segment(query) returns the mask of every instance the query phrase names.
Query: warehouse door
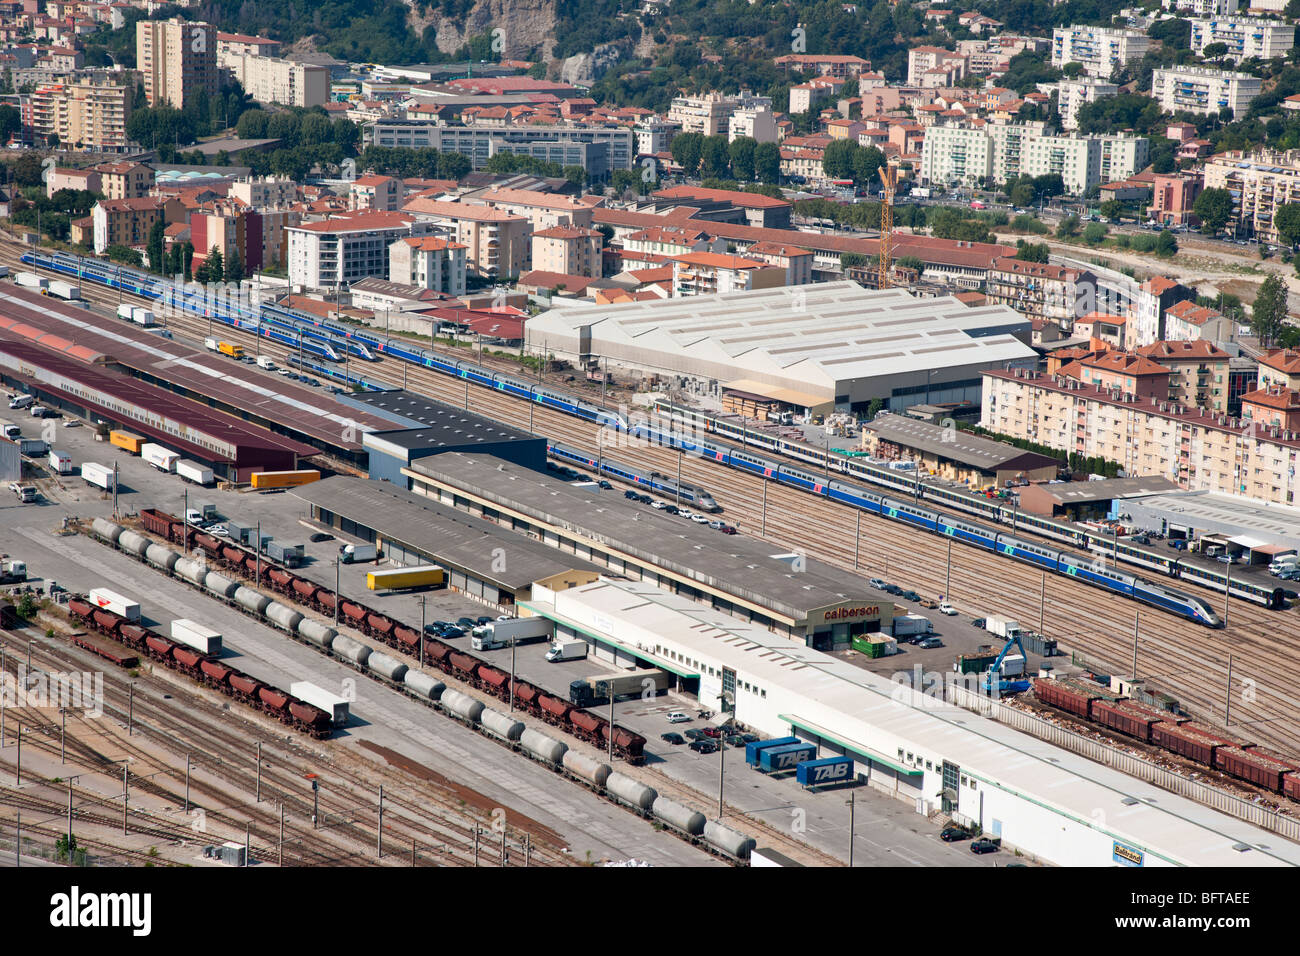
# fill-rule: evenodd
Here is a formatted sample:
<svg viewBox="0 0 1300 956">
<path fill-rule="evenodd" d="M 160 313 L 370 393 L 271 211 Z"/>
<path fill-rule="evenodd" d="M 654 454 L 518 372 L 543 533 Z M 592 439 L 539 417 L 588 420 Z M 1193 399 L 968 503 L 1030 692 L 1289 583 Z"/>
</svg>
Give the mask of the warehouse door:
<svg viewBox="0 0 1300 956">
<path fill-rule="evenodd" d="M 948 761 L 944 761 L 942 765 L 942 793 L 941 808 L 943 813 L 950 814 L 957 810 L 957 805 L 960 792 L 960 767 Z"/>
</svg>

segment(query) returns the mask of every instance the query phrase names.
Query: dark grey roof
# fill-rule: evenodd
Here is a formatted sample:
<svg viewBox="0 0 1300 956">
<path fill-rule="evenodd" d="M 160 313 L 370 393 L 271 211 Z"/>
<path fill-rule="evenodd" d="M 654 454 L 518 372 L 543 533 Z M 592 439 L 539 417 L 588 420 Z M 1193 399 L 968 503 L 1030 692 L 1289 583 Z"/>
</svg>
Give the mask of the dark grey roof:
<svg viewBox="0 0 1300 956">
<path fill-rule="evenodd" d="M 1163 494 L 1180 490 L 1176 484 L 1161 476 L 1138 476 L 1127 478 L 1119 478 L 1091 481 L 1079 481 L 1041 485 L 1041 489 L 1066 505 Z"/>
<path fill-rule="evenodd" d="M 407 390 L 395 390 L 358 393 L 350 397 L 379 415 L 389 419 L 401 428 L 373 432 L 372 436 L 408 449 L 436 447 L 450 447 L 480 443 L 531 440 L 538 437 L 502 424 L 494 420 Z"/>
<path fill-rule="evenodd" d="M 511 590 L 525 589 L 536 580 L 571 570 L 599 572 L 594 565 L 451 507 L 385 483 L 337 475 L 291 490 L 296 497 L 371 529 L 381 537 L 427 555 L 444 564 L 469 572 L 473 576 Z"/>
<path fill-rule="evenodd" d="M 619 489 L 602 491 L 591 485 L 581 486 L 486 455 L 452 451 L 418 461 L 411 470 L 438 479 L 537 520 L 565 528 L 688 579 L 798 621 L 814 609 L 850 601 L 885 605 L 862 577 L 807 557 L 803 571 L 791 570 L 790 549 L 741 535 L 725 536 L 713 529 L 628 502 Z"/>
<path fill-rule="evenodd" d="M 880 415 L 862 427 L 876 433 L 879 437 L 902 446 L 988 471 L 1015 467 L 1027 470 L 1059 463 L 1059 459 L 1023 450 L 1011 445 L 981 437 L 956 429 L 894 414 Z"/>
</svg>

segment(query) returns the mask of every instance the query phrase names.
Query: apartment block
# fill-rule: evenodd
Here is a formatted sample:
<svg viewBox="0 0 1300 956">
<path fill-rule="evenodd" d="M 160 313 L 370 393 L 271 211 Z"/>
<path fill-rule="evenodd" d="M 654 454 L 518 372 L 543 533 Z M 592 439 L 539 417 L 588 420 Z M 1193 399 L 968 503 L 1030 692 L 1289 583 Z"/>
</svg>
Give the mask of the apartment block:
<svg viewBox="0 0 1300 956">
<path fill-rule="evenodd" d="M 1300 391 L 1279 386 L 1270 387 L 1245 394 L 1241 399 L 1242 417 L 1271 429 L 1280 429 L 1291 433 L 1300 432 Z"/>
<path fill-rule="evenodd" d="M 770 106 L 740 108 L 732 113 L 728 121 L 728 142 L 733 141 L 739 137 L 749 137 L 761 143 L 774 143 L 778 140 L 775 116 Z"/>
<path fill-rule="evenodd" d="M 926 129 L 922 147 L 920 178 L 924 182 L 946 185 L 954 184 L 975 185 L 979 180 L 993 175 L 994 140 L 987 130 L 953 126 L 933 126 Z"/>
<path fill-rule="evenodd" d="M 480 192 L 468 194 L 461 198 L 465 204 L 485 205 L 511 214 L 529 219 L 534 231 L 561 226 L 591 227 L 593 223 L 593 206 L 570 196 L 533 190 L 502 188 L 495 188 Z"/>
<path fill-rule="evenodd" d="M 99 175 L 101 189 L 106 199 L 133 199 L 147 196 L 152 189 L 155 181 L 154 169 L 143 164 L 123 161 L 100 164 L 91 168 Z"/>
<path fill-rule="evenodd" d="M 407 214 L 392 212 L 367 212 L 310 223 L 301 223 L 288 229 L 288 272 L 291 285 L 309 289 L 335 289 L 369 276 L 387 277 L 389 248 L 397 239 L 426 235 L 432 232 L 432 225 Z"/>
<path fill-rule="evenodd" d="M 1165 339 L 1171 342 L 1191 342 L 1204 341 L 1212 343 L 1225 343 L 1235 341 L 1237 334 L 1237 322 L 1208 307 L 1196 305 L 1195 301 L 1183 301 L 1168 309 L 1165 314 Z"/>
<path fill-rule="evenodd" d="M 981 425 L 996 432 L 1087 456 L 1097 456 L 1116 462 L 1132 475 L 1160 475 L 1184 488 L 1242 495 L 1263 502 L 1294 505 L 1298 488 L 1297 460 L 1300 456 L 1300 431 L 1257 418 L 1236 418 L 1161 398 L 1142 399 L 1115 388 L 1099 387 L 1070 376 L 1066 365 L 1054 377 L 1025 370 L 984 372 Z M 1254 415 L 1262 407 L 1253 394 L 1242 396 L 1243 412 L 1249 404 Z"/>
<path fill-rule="evenodd" d="M 566 275 L 584 276 L 595 279 L 602 277 L 603 235 L 595 229 L 566 226 L 557 226 L 532 232 L 532 269 Z"/>
<path fill-rule="evenodd" d="M 753 289 L 778 288 L 785 284 L 786 270 L 759 260 L 733 255 L 705 252 L 696 252 L 672 258 L 673 296 L 686 296 L 745 291 Z"/>
<path fill-rule="evenodd" d="M 822 102 L 832 99 L 843 88 L 843 81 L 832 77 L 818 77 L 790 88 L 790 114 L 808 113 Z"/>
<path fill-rule="evenodd" d="M 743 91 L 737 95 L 730 96 L 715 92 L 702 96 L 681 96 L 673 98 L 667 117 L 669 121 L 680 123 L 683 132 L 697 132 L 707 135 L 727 135 L 729 131 L 729 119 L 735 111 L 743 109 L 772 109 L 771 97 L 757 96 L 749 91 Z"/>
<path fill-rule="evenodd" d="M 812 252 L 791 244 L 769 240 L 764 240 L 752 244 L 745 252 L 746 258 L 762 261 L 785 270 L 786 276 L 784 284 L 788 286 L 808 284 L 812 283 L 813 261 L 814 257 Z"/>
<path fill-rule="evenodd" d="M 935 46 L 919 46 L 909 50 L 908 61 L 907 86 L 926 87 L 925 78 L 926 73 L 932 70 L 941 70 L 951 74 L 954 81 L 960 81 L 966 75 L 967 61 L 965 56 L 954 51 Z"/>
<path fill-rule="evenodd" d="M 1260 18 L 1216 15 L 1191 20 L 1190 48 L 1195 54 L 1202 55 L 1205 47 L 1214 43 L 1224 43 L 1228 49 L 1226 58 L 1234 62 L 1253 57 L 1268 59 L 1285 57 L 1295 44 L 1296 28 L 1294 24 Z"/>
<path fill-rule="evenodd" d="M 237 180 L 230 186 L 229 195 L 253 207 L 261 207 L 291 203 L 298 199 L 298 184 L 286 177 L 276 177 L 266 176 Z"/>
<path fill-rule="evenodd" d="M 236 253 L 246 273 L 272 265 L 264 259 L 265 245 L 260 214 L 238 200 L 224 198 L 203 204 L 189 213 L 190 240 L 195 249 L 194 264 L 195 268 L 207 259 L 213 249 L 219 250 L 225 263 L 230 263 Z"/>
<path fill-rule="evenodd" d="M 224 58 L 232 56 L 241 56 L 246 55 L 272 57 L 277 55 L 281 46 L 280 41 L 267 38 L 247 35 L 218 32 L 217 39 L 218 66 L 225 66 Z"/>
<path fill-rule="evenodd" d="M 1231 15 L 1236 14 L 1241 7 L 1241 0 L 1162 0 L 1162 8 L 1169 11 L 1189 12 L 1201 17 Z"/>
<path fill-rule="evenodd" d="M 987 274 L 986 296 L 990 305 L 1000 304 L 1009 306 L 1027 317 L 1052 323 L 1069 333 L 1073 328 L 1076 318 L 1088 313 L 1096 295 L 1097 277 L 1089 271 L 1047 263 L 1037 263 L 1004 257 L 995 260 Z"/>
<path fill-rule="evenodd" d="M 679 123 L 671 122 L 656 115 L 646 117 L 636 123 L 634 129 L 637 153 L 643 155 L 657 154 L 668 151 L 672 138 L 682 131 Z"/>
<path fill-rule="evenodd" d="M 363 131 L 365 144 L 392 147 L 430 148 L 461 153 L 469 157 L 475 170 L 483 170 L 491 156 L 499 152 L 525 153 L 563 165 L 583 165 L 592 179 L 604 179 L 612 169 L 631 169 L 637 156 L 637 136 L 632 128 L 623 126 L 536 125 L 499 128 L 440 125 L 432 121 L 409 120 L 378 120 L 365 124 Z"/>
<path fill-rule="evenodd" d="M 219 88 L 219 73 L 216 59 L 217 32 L 211 24 L 173 19 L 166 21 L 139 21 L 136 25 L 136 40 L 137 70 L 142 76 L 149 107 L 167 105 L 181 110 L 199 89 L 215 96 Z"/>
<path fill-rule="evenodd" d="M 1152 200 L 1148 207 L 1148 215 L 1166 225 L 1188 225 L 1194 216 L 1194 203 L 1201 190 L 1203 182 L 1200 173 L 1178 173 L 1154 174 Z"/>
<path fill-rule="evenodd" d="M 1203 165 L 1204 188 L 1226 189 L 1233 195 L 1234 203 L 1230 225 L 1242 227 L 1263 242 L 1278 242 L 1278 235 L 1273 223 L 1278 208 L 1283 204 L 1300 202 L 1300 150 L 1281 151 L 1262 149 L 1248 154 L 1241 151 L 1230 151 L 1210 157 Z"/>
<path fill-rule="evenodd" d="M 775 59 L 774 64 L 788 72 L 794 70 L 809 75 L 831 76 L 841 78 L 853 78 L 870 69 L 870 61 L 850 55 L 806 54 L 789 54 Z"/>
<path fill-rule="evenodd" d="M 65 189 L 80 191 L 100 192 L 102 188 L 102 181 L 99 173 L 92 169 L 75 169 L 55 167 L 50 172 L 45 182 L 46 197 L 51 198 L 59 191 Z"/>
<path fill-rule="evenodd" d="M 1169 371 L 1168 394 L 1163 397 L 1172 402 L 1224 414 L 1228 413 L 1230 356 L 1211 342 L 1203 340 L 1185 341 L 1160 341 L 1137 350 L 1136 354 L 1158 364 Z"/>
<path fill-rule="evenodd" d="M 465 295 L 467 267 L 466 247 L 458 242 L 434 236 L 400 238 L 389 246 L 389 262 L 388 281 L 406 286 L 412 286 L 454 296 Z"/>
<path fill-rule="evenodd" d="M 417 198 L 404 207 L 404 212 L 414 215 L 440 231 L 449 233 L 466 248 L 467 269 L 477 275 L 499 277 L 518 276 L 530 267 L 532 223 L 529 219 L 486 205 Z"/>
<path fill-rule="evenodd" d="M 1149 39 L 1143 31 L 1079 25 L 1053 29 L 1051 65 L 1059 69 L 1071 62 L 1080 63 L 1089 76 L 1110 78 L 1116 68 L 1143 57 L 1149 49 Z"/>
<path fill-rule="evenodd" d="M 94 252 L 101 256 L 109 246 L 118 245 L 134 248 L 143 247 L 155 222 L 161 220 L 167 224 L 181 222 L 185 214 L 185 208 L 179 199 L 163 199 L 155 197 L 141 197 L 128 199 L 105 199 L 95 204 L 91 215 Z"/>
<path fill-rule="evenodd" d="M 1095 102 L 1101 99 L 1118 95 L 1119 86 L 1097 77 L 1081 77 L 1076 79 L 1063 79 L 1054 85 L 1058 96 L 1058 110 L 1061 117 L 1061 128 L 1067 132 L 1078 128 L 1077 114 L 1080 107 L 1085 103 Z"/>
<path fill-rule="evenodd" d="M 1272 349 L 1259 358 L 1258 381 L 1259 388 L 1267 388 L 1271 386 L 1280 386 L 1293 390 L 1300 389 L 1300 352 L 1292 349 Z"/>
<path fill-rule="evenodd" d="M 1243 115 L 1250 102 L 1261 93 L 1261 79 L 1248 74 L 1202 67 L 1181 66 L 1155 69 L 1152 76 L 1151 96 L 1158 102 L 1164 112 L 1172 113 L 1184 110 L 1199 114 L 1217 114 L 1225 108 L 1231 109 L 1234 118 Z"/>
<path fill-rule="evenodd" d="M 384 211 L 395 211 L 400 208 L 404 194 L 402 183 L 397 178 L 381 175 L 366 175 L 358 178 L 351 183 L 349 189 L 349 205 L 352 210 Z"/>
<path fill-rule="evenodd" d="M 30 98 L 32 132 L 39 137 L 56 136 L 63 147 L 104 152 L 120 152 L 127 148 L 125 125 L 130 115 L 131 90 L 126 86 L 99 79 L 84 79 L 74 82 L 41 85 L 33 91 Z"/>
<path fill-rule="evenodd" d="M 256 102 L 308 108 L 323 105 L 330 99 L 330 72 L 328 67 L 265 56 L 227 53 L 218 66 L 229 71 Z"/>
</svg>

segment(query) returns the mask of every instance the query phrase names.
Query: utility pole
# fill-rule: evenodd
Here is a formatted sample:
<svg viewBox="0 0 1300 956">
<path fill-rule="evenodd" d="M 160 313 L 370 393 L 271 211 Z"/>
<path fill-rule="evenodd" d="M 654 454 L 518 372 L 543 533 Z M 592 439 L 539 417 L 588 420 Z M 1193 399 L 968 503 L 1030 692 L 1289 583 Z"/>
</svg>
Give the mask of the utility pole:
<svg viewBox="0 0 1300 956">
<path fill-rule="evenodd" d="M 1040 610 L 1039 631 L 1040 635 L 1044 634 L 1045 605 L 1046 573 L 1044 570 L 1042 577 L 1040 588 Z"/>
<path fill-rule="evenodd" d="M 511 663 L 509 693 L 509 713 L 513 713 L 515 696 L 516 655 L 517 641 L 517 637 L 512 634 L 511 639 Z"/>
<path fill-rule="evenodd" d="M 262 762 L 262 745 L 260 741 L 257 744 L 257 764 L 256 787 L 256 802 L 260 804 L 261 798 L 260 790 L 261 788 Z"/>
<path fill-rule="evenodd" d="M 423 671 L 425 664 L 424 660 L 425 654 L 426 614 L 426 596 L 422 594 L 420 598 L 421 620 L 421 624 L 419 642 L 419 667 Z"/>
<path fill-rule="evenodd" d="M 952 536 L 949 534 L 947 544 L 947 558 L 944 599 L 951 601 L 951 581 L 952 559 Z"/>
<path fill-rule="evenodd" d="M 66 708 L 60 708 L 61 724 L 61 739 L 60 750 L 61 748 L 60 759 L 61 765 L 66 763 Z"/>
<path fill-rule="evenodd" d="M 124 760 L 123 775 L 124 798 L 123 809 L 123 816 L 122 833 L 127 836 L 128 828 L 129 784 L 127 763 Z"/>
<path fill-rule="evenodd" d="M 682 463 L 684 455 L 683 451 L 679 447 L 678 452 L 677 487 L 677 505 L 680 506 L 681 502 Z"/>
<path fill-rule="evenodd" d="M 855 836 L 855 794 L 851 793 L 849 802 L 850 812 L 850 838 L 848 866 L 852 869 L 853 865 Z"/>
<path fill-rule="evenodd" d="M 128 737 L 132 736 L 133 730 L 133 702 L 134 684 L 130 684 L 128 690 L 128 723 L 127 725 Z"/>
<path fill-rule="evenodd" d="M 116 517 L 118 513 L 118 473 L 119 467 L 117 462 L 114 462 L 113 469 L 113 513 Z"/>
<path fill-rule="evenodd" d="M 260 559 L 261 547 L 260 518 L 256 526 L 255 557 L 255 584 L 260 584 Z"/>
<path fill-rule="evenodd" d="M 1228 626 L 1229 618 L 1230 596 L 1230 564 L 1225 571 L 1225 592 L 1224 615 L 1224 625 L 1225 631 Z"/>
<path fill-rule="evenodd" d="M 608 758 L 612 765 L 613 759 L 613 741 L 614 735 L 613 731 L 614 725 L 614 694 L 611 688 L 609 696 L 609 725 L 610 729 L 608 741 Z"/>
<path fill-rule="evenodd" d="M 720 823 L 724 813 L 724 803 L 723 794 L 725 763 L 725 743 L 720 737 L 718 741 L 719 757 L 719 780 L 718 811 L 717 816 Z"/>
<path fill-rule="evenodd" d="M 340 580 L 341 558 L 335 557 L 336 575 L 335 599 L 334 604 L 334 626 L 337 628 L 339 621 L 339 607 L 342 599 L 340 591 Z"/>
<path fill-rule="evenodd" d="M 1140 610 L 1135 610 L 1134 635 L 1133 651 L 1132 680 L 1136 683 L 1138 675 L 1138 653 L 1140 618 Z"/>
<path fill-rule="evenodd" d="M 278 865 L 283 867 L 284 863 L 284 806 L 283 801 L 279 801 L 279 858 Z"/>
<path fill-rule="evenodd" d="M 1233 655 L 1229 653 L 1228 660 L 1227 677 L 1225 689 L 1225 727 L 1230 726 L 1230 708 L 1232 684 Z"/>
<path fill-rule="evenodd" d="M 188 555 L 189 551 L 190 533 L 190 526 L 188 503 L 188 491 L 187 488 L 184 492 L 183 545 L 185 554 Z M 116 485 L 116 479 L 114 483 Z"/>
<path fill-rule="evenodd" d="M 382 859 L 382 841 L 383 819 L 383 788 L 380 784 L 379 789 L 378 816 L 377 837 L 377 859 Z"/>
<path fill-rule="evenodd" d="M 190 807 L 190 783 L 191 755 L 187 753 L 186 758 L 185 796 L 184 813 L 188 815 Z"/>
</svg>

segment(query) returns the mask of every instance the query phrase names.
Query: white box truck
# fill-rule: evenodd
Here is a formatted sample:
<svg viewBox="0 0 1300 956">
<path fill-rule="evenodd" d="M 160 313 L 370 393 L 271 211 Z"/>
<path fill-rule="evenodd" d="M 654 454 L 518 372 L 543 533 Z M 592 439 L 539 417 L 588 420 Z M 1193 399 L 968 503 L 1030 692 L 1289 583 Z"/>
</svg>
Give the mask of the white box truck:
<svg viewBox="0 0 1300 956">
<path fill-rule="evenodd" d="M 372 561 L 377 558 L 377 547 L 373 544 L 346 544 L 340 546 L 339 551 L 342 563 L 346 564 Z"/>
<path fill-rule="evenodd" d="M 40 290 L 47 289 L 47 280 L 31 272 L 16 272 L 14 279 L 16 284 L 22 287 Z"/>
<path fill-rule="evenodd" d="M 133 321 L 134 306 L 127 304 L 120 304 L 117 309 L 117 314 L 119 318 L 128 321 Z"/>
<path fill-rule="evenodd" d="M 49 467 L 58 475 L 67 475 L 72 473 L 73 465 L 71 456 L 66 453 L 56 450 L 51 450 L 49 454 Z"/>
<path fill-rule="evenodd" d="M 50 296 L 66 300 L 74 300 L 80 298 L 80 290 L 78 286 L 72 284 L 62 280 L 51 280 L 48 284 L 48 292 Z"/>
<path fill-rule="evenodd" d="M 120 615 L 134 622 L 140 620 L 141 615 L 140 605 L 126 597 L 106 588 L 92 588 L 89 593 L 89 602 L 99 607 Z"/>
<path fill-rule="evenodd" d="M 181 459 L 175 463 L 175 473 L 185 481 L 204 486 L 214 483 L 214 472 L 209 468 L 191 460 Z"/>
<path fill-rule="evenodd" d="M 90 462 L 84 462 L 81 467 L 81 475 L 86 482 L 105 491 L 112 491 L 114 487 L 114 470 L 98 463 Z"/>
<path fill-rule="evenodd" d="M 274 361 L 274 360 L 267 356 L 259 356 L 256 360 L 256 364 L 261 368 L 268 371 L 276 371 L 278 367 Z"/>
<path fill-rule="evenodd" d="M 985 629 L 989 632 L 1008 640 L 1023 636 L 1023 632 L 1016 620 L 998 615 L 989 615 L 985 621 Z"/>
<path fill-rule="evenodd" d="M 204 340 L 204 346 L 208 349 L 215 352 L 220 351 L 219 346 L 219 340 L 214 337 L 206 337 Z"/>
<path fill-rule="evenodd" d="M 914 614 L 907 614 L 893 619 L 894 637 L 904 637 L 928 634 L 932 629 L 931 622 L 925 616 Z"/>
<path fill-rule="evenodd" d="M 309 682 L 299 681 L 291 683 L 290 690 L 291 695 L 330 714 L 334 725 L 341 726 L 347 723 L 349 715 L 349 703 L 347 699 L 331 693 Z"/>
<path fill-rule="evenodd" d="M 171 638 L 206 655 L 214 655 L 220 653 L 222 646 L 222 638 L 221 634 L 194 621 L 186 619 L 178 619 L 171 623 Z"/>
<path fill-rule="evenodd" d="M 180 459 L 180 455 L 159 444 L 153 443 L 144 443 L 141 447 L 141 456 L 144 461 L 159 470 L 168 473 L 174 472 L 176 464 Z"/>
<path fill-rule="evenodd" d="M 585 659 L 587 655 L 588 643 L 582 640 L 564 640 L 555 642 L 545 656 L 546 660 L 550 662 L 556 662 Z"/>
<path fill-rule="evenodd" d="M 155 325 L 155 319 L 152 311 L 146 308 L 135 306 L 132 310 L 132 321 L 136 324 L 147 328 Z"/>
</svg>

